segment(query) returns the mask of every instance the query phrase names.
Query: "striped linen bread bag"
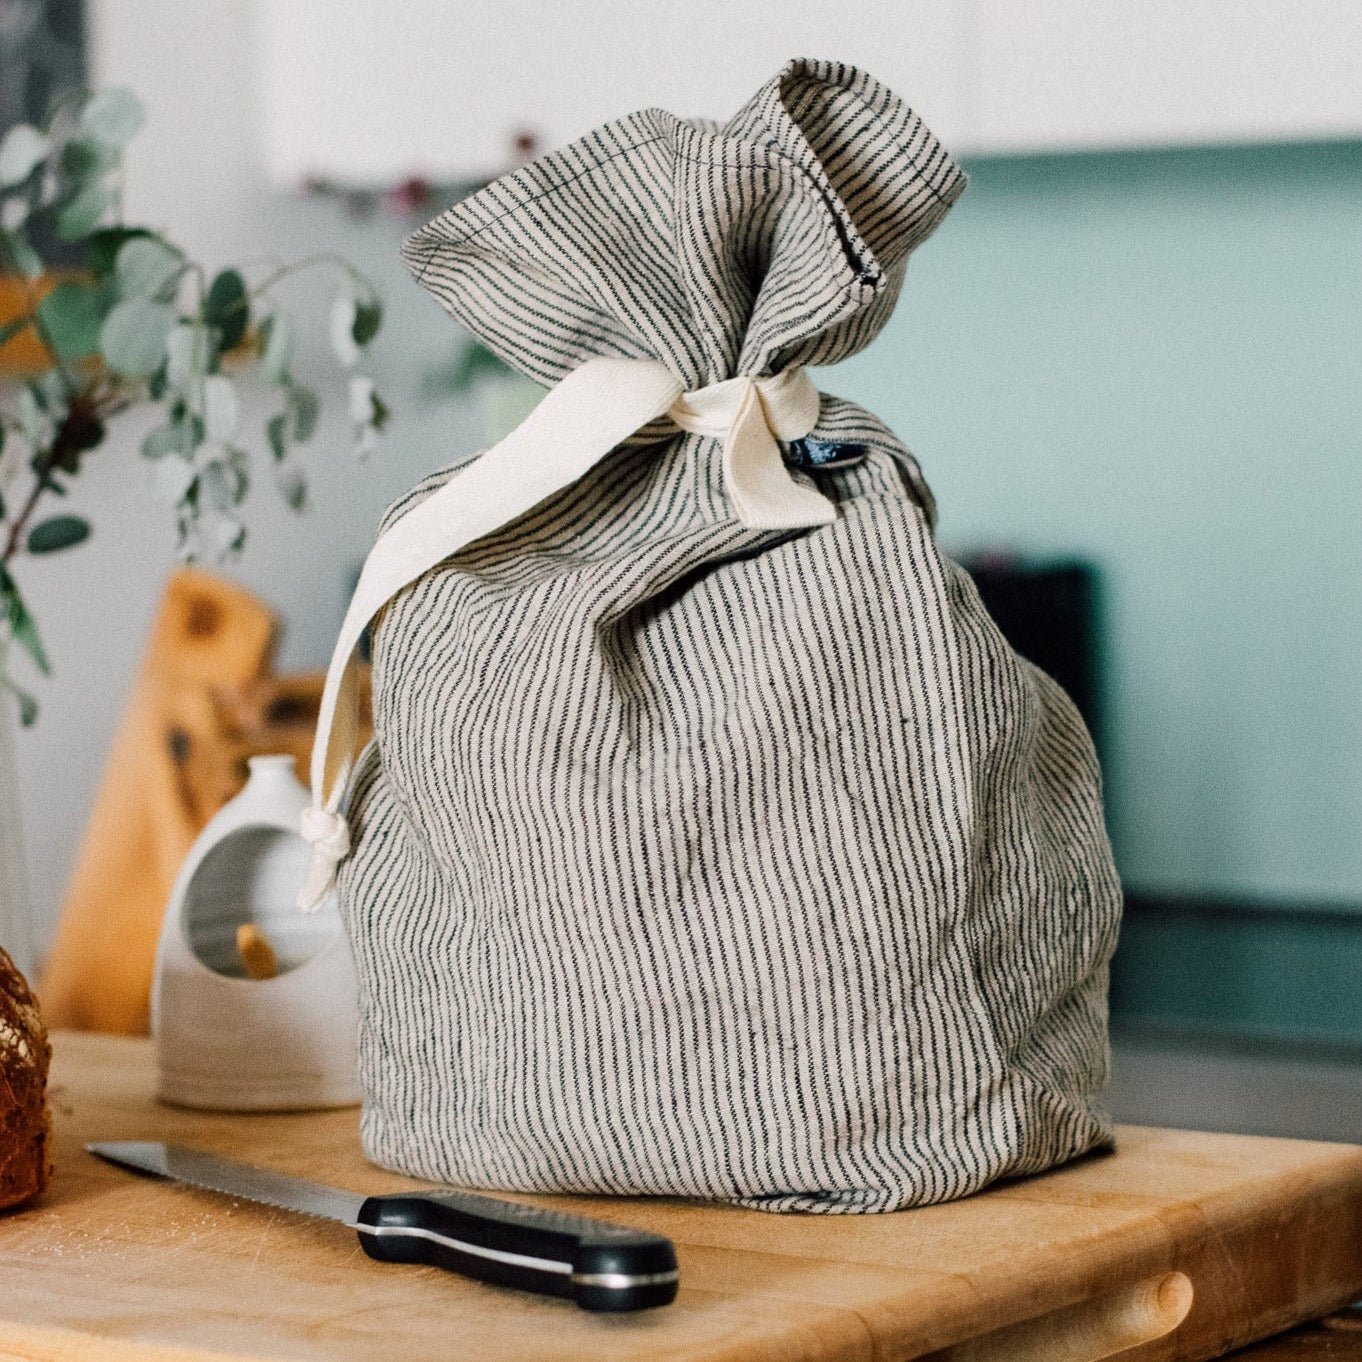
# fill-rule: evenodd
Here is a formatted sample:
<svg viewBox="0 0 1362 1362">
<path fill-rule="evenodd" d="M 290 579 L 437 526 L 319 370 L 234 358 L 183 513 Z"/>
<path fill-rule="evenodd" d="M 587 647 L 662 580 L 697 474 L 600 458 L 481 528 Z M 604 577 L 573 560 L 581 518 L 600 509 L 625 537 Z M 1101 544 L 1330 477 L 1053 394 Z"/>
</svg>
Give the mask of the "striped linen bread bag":
<svg viewBox="0 0 1362 1362">
<path fill-rule="evenodd" d="M 402 254 L 417 280 L 501 359 L 552 389 L 522 426 L 469 464 L 433 475 L 392 507 L 349 610 L 326 686 L 304 833 L 315 846 L 304 906 L 337 892 L 361 983 L 362 1140 L 374 1161 L 413 1175 L 491 1189 L 691 1195 L 776 1211 L 875 1212 L 960 1197 L 999 1177 L 1038 1171 L 1111 1140 L 1098 1095 L 1107 1070 L 1106 983 L 1121 908 L 1090 739 L 1062 690 L 1009 649 L 969 580 L 933 543 L 933 499 L 911 454 L 872 414 L 815 388 L 806 366 L 832 364 L 869 344 L 893 310 L 908 259 L 964 189 L 964 176 L 916 115 L 876 80 L 843 64 L 793 60 L 725 125 L 648 110 L 624 117 L 486 187 L 410 235 Z M 371 620 L 375 738 L 355 755 L 355 645 Z"/>
</svg>

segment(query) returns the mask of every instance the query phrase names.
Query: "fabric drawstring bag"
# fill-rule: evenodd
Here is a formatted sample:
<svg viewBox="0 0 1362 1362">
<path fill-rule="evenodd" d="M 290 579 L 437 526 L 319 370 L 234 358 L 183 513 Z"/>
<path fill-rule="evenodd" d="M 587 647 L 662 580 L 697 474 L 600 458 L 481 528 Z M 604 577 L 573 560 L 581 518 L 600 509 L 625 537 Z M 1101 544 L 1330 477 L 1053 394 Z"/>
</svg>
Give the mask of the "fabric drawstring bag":
<svg viewBox="0 0 1362 1362">
<path fill-rule="evenodd" d="M 696 1196 L 778 1211 L 881 1212 L 960 1196 L 1001 1176 L 1039 1171 L 1111 1139 L 1097 1096 L 1107 1071 L 1106 981 L 1120 910 L 1092 745 L 1068 697 L 1006 645 L 967 577 L 933 543 L 933 501 L 913 457 L 871 413 L 818 390 L 810 373 L 868 345 L 893 310 L 908 259 L 964 189 L 964 176 L 914 113 L 870 76 L 840 64 L 795 60 L 723 126 L 647 110 L 622 118 L 490 185 L 413 233 L 402 252 L 416 279 L 503 361 L 551 388 L 524 425 L 468 465 L 433 475 L 394 505 L 362 574 L 327 680 L 304 831 L 315 851 L 306 904 L 336 889 L 360 976 L 362 1140 L 374 1161 L 422 1177 L 483 1188 Z M 374 740 L 355 754 L 354 647 L 372 623 Z"/>
</svg>

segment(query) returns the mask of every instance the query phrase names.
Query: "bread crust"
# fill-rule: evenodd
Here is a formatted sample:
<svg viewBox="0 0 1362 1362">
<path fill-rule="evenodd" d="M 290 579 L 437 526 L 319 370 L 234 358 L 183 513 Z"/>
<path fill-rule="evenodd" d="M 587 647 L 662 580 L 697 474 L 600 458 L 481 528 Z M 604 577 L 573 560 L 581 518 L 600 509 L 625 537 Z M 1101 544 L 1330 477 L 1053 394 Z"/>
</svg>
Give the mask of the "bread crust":
<svg viewBox="0 0 1362 1362">
<path fill-rule="evenodd" d="M 8 954 L 0 948 L 0 1211 L 29 1202 L 44 1190 L 51 1174 L 51 1126 L 46 1094 L 51 1048 L 35 996 Z"/>
</svg>

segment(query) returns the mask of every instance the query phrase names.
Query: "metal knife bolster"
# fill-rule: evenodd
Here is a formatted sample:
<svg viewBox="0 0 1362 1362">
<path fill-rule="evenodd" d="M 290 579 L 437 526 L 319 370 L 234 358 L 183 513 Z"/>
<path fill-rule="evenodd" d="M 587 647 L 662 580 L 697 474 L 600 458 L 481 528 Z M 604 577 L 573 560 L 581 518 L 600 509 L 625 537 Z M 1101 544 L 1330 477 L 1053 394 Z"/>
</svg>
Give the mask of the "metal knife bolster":
<svg viewBox="0 0 1362 1362">
<path fill-rule="evenodd" d="M 669 1303 L 676 1296 L 679 1273 L 672 1243 L 659 1236 L 535 1207 L 462 1193 L 418 1193 L 371 1197 L 360 1207 L 356 1224 L 365 1253 L 384 1261 L 430 1263 L 493 1282 L 565 1297 L 590 1310 L 631 1310 Z"/>
</svg>

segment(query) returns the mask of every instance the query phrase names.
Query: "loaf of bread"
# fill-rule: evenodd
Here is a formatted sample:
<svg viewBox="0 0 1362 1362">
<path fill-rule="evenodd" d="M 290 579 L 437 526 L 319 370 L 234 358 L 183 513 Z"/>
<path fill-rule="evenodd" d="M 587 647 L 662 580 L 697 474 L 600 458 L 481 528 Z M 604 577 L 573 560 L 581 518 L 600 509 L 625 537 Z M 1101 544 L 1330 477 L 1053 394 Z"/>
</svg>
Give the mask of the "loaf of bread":
<svg viewBox="0 0 1362 1362">
<path fill-rule="evenodd" d="M 45 1094 L 51 1050 L 36 1000 L 24 978 L 6 952 L 0 948 L 0 1211 L 27 1202 L 43 1191 L 51 1172 L 51 1129 Z"/>
</svg>

